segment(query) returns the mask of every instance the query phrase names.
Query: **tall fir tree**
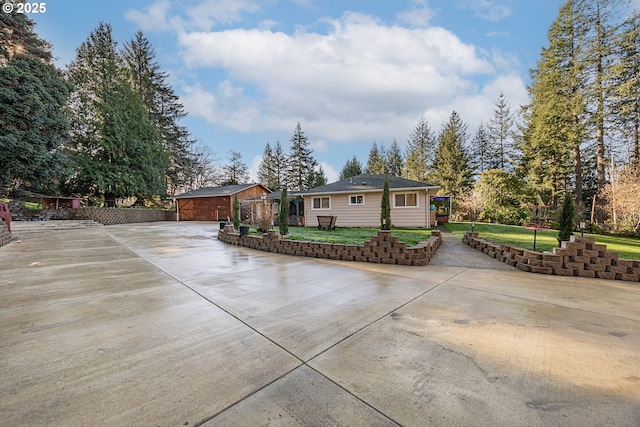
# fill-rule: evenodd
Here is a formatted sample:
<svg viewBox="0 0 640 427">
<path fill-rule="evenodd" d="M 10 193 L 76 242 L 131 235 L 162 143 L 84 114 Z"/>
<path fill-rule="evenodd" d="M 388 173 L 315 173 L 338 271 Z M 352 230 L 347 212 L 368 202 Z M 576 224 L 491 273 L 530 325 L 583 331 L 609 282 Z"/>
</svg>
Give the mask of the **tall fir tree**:
<svg viewBox="0 0 640 427">
<path fill-rule="evenodd" d="M 365 173 L 373 175 L 378 174 L 383 174 L 387 173 L 386 155 L 383 143 L 378 148 L 378 144 L 374 141 L 371 148 L 367 162 L 367 165 L 365 169 Z"/>
<path fill-rule="evenodd" d="M 617 51 L 617 62 L 613 65 L 612 76 L 614 87 L 613 98 L 610 107 L 618 113 L 614 118 L 614 125 L 620 132 L 623 139 L 627 141 L 628 149 L 628 161 L 640 167 L 640 11 L 636 10 L 624 22 L 615 44 Z"/>
<path fill-rule="evenodd" d="M 339 177 L 340 181 L 341 180 L 362 174 L 362 166 L 355 155 L 354 155 L 352 159 L 347 161 L 343 167 Z"/>
<path fill-rule="evenodd" d="M 521 146 L 523 157 L 520 167 L 523 175 L 527 176 L 533 187 L 538 188 L 546 203 L 556 206 L 559 192 L 563 191 L 569 185 L 574 186 L 575 204 L 581 206 L 583 194 L 583 142 L 586 137 L 586 103 L 584 95 L 585 80 L 583 42 L 588 26 L 583 16 L 579 15 L 575 1 L 568 1 L 560 8 L 558 18 L 551 24 L 548 34 L 549 47 L 542 49 L 541 57 L 532 73 L 532 83 L 529 89 L 531 102 L 525 111 L 526 128 Z"/>
<path fill-rule="evenodd" d="M 391 230 L 391 208 L 390 197 L 389 180 L 388 176 L 385 176 L 383 187 L 383 192 L 381 200 L 381 216 L 380 214 L 381 227 L 380 225 L 381 230 Z"/>
<path fill-rule="evenodd" d="M 513 114 L 504 94 L 501 92 L 495 103 L 494 114 L 487 124 L 487 134 L 489 141 L 490 156 L 489 157 L 489 169 L 502 169 L 510 173 L 517 160 L 517 155 L 514 140 L 514 119 Z"/>
<path fill-rule="evenodd" d="M 466 143 L 468 138 L 467 129 L 467 125 L 462 121 L 457 112 L 453 111 L 447 123 L 443 125 L 442 129 L 438 137 L 438 143 L 433 168 L 429 178 L 435 184 L 440 185 L 439 193 L 451 196 L 454 204 L 461 200 L 466 193 L 472 188 L 472 174 L 469 164 L 469 159 L 465 149 Z"/>
<path fill-rule="evenodd" d="M 75 161 L 75 173 L 68 183 L 71 189 L 85 193 L 105 196 L 105 200 L 113 200 L 117 197 L 163 195 L 166 190 L 165 172 L 168 166 L 168 157 L 157 130 L 151 121 L 140 97 L 134 92 L 121 59 L 116 49 L 117 44 L 112 35 L 110 24 L 100 23 L 76 51 L 76 56 L 67 69 L 67 75 L 74 88 L 70 98 L 69 106 L 72 135 L 74 145 L 70 152 Z"/>
<path fill-rule="evenodd" d="M 433 162 L 436 144 L 436 139 L 424 117 L 421 117 L 413 132 L 410 135 L 406 149 L 405 162 L 405 170 L 409 179 L 426 182 L 428 174 Z"/>
<path fill-rule="evenodd" d="M 268 188 L 274 191 L 279 189 L 279 183 L 277 179 L 276 172 L 275 157 L 274 152 L 269 143 L 267 143 L 264 150 L 257 174 L 259 182 Z"/>
<path fill-rule="evenodd" d="M 478 127 L 474 136 L 471 141 L 469 148 L 470 164 L 471 168 L 478 176 L 492 167 L 494 162 L 491 154 L 490 141 L 487 129 L 484 124 L 481 123 Z"/>
<path fill-rule="evenodd" d="M 19 191 L 22 185 L 41 192 L 54 192 L 66 171 L 67 159 L 63 153 L 63 148 L 69 141 L 69 126 L 64 109 L 70 90 L 61 73 L 52 63 L 51 46 L 34 32 L 34 23 L 25 14 L 11 13 L 0 13 L 0 124 L 0 185 L 7 185 L 10 190 Z"/>
<path fill-rule="evenodd" d="M 386 159 L 387 169 L 388 173 L 393 176 L 402 177 L 404 174 L 404 158 L 401 149 L 399 145 L 394 138 L 393 141 L 387 153 Z"/>
<path fill-rule="evenodd" d="M 170 157 L 170 164 L 166 172 L 169 184 L 169 194 L 173 195 L 179 189 L 183 189 L 187 183 L 188 178 L 192 172 L 188 169 L 192 163 L 191 158 L 199 155 L 194 146 L 195 141 L 186 127 L 178 123 L 187 116 L 183 105 L 168 82 L 169 77 L 166 72 L 161 71 L 156 59 L 156 54 L 149 40 L 144 35 L 139 29 L 131 40 L 124 45 L 121 54 L 133 88 L 140 97 L 147 110 L 149 117 L 158 130 L 164 147 Z"/>
<path fill-rule="evenodd" d="M 249 180 L 248 169 L 247 164 L 243 162 L 241 153 L 234 150 L 229 150 L 228 163 L 223 168 L 225 179 L 222 183 L 222 185 L 233 185 L 246 184 Z"/>
<path fill-rule="evenodd" d="M 291 149 L 288 158 L 288 170 L 286 182 L 289 189 L 293 191 L 302 191 L 311 188 L 316 179 L 316 173 L 317 163 L 312 155 L 313 150 L 309 146 L 308 140 L 301 128 L 300 122 L 298 123 L 291 139 Z"/>
</svg>

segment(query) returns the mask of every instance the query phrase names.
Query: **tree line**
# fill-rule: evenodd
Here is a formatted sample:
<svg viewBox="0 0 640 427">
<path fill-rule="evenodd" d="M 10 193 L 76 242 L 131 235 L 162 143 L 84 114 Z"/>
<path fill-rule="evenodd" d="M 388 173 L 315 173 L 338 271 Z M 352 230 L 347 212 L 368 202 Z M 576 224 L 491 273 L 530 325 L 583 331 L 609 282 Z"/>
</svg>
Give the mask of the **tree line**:
<svg viewBox="0 0 640 427">
<path fill-rule="evenodd" d="M 54 67 L 50 44 L 35 34 L 34 23 L 25 14 L 2 14 L 0 18 L 0 117 L 3 126 L 0 135 L 0 186 L 17 195 L 24 189 L 47 193 L 88 195 L 97 203 L 112 203 L 118 198 L 134 198 L 149 200 L 202 186 L 218 180 L 220 172 L 214 163 L 214 153 L 196 141 L 181 121 L 187 114 L 168 81 L 168 74 L 159 68 L 152 45 L 140 30 L 119 49 L 109 24 L 101 23 L 76 50 L 75 58 L 63 71 Z"/>
</svg>

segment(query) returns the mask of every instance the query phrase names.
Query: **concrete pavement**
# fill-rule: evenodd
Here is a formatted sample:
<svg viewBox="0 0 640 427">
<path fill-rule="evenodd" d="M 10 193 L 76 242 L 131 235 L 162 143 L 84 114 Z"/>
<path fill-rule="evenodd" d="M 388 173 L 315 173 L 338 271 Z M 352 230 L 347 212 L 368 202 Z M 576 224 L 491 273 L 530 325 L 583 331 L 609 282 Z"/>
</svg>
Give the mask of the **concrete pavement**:
<svg viewBox="0 0 640 427">
<path fill-rule="evenodd" d="M 0 250 L 0 426 L 116 426 L 127 425 L 154 426 L 357 425 L 462 426 L 640 425 L 640 287 L 631 283 L 537 275 L 516 271 L 490 258 L 466 258 L 465 247 L 447 239 L 427 268 L 327 261 L 256 252 L 216 241 L 217 228 L 211 223 L 149 223 L 33 234 Z"/>
</svg>

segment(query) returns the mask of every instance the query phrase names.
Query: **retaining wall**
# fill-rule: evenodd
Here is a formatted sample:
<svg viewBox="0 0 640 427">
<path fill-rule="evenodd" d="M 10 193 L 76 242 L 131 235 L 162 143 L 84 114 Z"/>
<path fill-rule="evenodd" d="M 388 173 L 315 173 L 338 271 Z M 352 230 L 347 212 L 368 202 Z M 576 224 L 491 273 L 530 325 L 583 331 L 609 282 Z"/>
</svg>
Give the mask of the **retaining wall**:
<svg viewBox="0 0 640 427">
<path fill-rule="evenodd" d="M 517 268 L 522 271 L 563 276 L 571 276 L 640 282 L 640 261 L 619 259 L 617 253 L 607 251 L 607 246 L 603 244 L 596 244 L 595 238 L 576 236 L 571 236 L 569 241 L 562 242 L 561 248 L 554 248 L 552 253 L 543 253 L 524 249 L 508 245 L 494 243 L 478 237 L 478 233 L 466 232 L 462 242 L 490 256 Z"/>
<path fill-rule="evenodd" d="M 0 220 L 0 247 L 6 245 L 12 241 L 14 239 L 11 235 L 5 222 Z"/>
<path fill-rule="evenodd" d="M 241 236 L 234 230 L 233 225 L 228 225 L 218 233 L 218 239 L 229 244 L 270 252 L 290 255 L 339 260 L 391 264 L 423 266 L 428 264 L 443 241 L 438 230 L 432 231 L 432 235 L 429 239 L 411 247 L 407 247 L 406 243 L 400 241 L 396 236 L 392 236 L 390 231 L 379 230 L 377 235 L 362 245 L 339 244 L 289 240 L 282 237 L 277 230 L 270 231 L 262 236 L 247 235 Z"/>
<path fill-rule="evenodd" d="M 75 219 L 92 219 L 105 225 L 121 224 L 175 220 L 175 212 L 158 209 L 115 208 L 93 207 L 84 207 L 80 208 L 72 209 Z"/>
</svg>

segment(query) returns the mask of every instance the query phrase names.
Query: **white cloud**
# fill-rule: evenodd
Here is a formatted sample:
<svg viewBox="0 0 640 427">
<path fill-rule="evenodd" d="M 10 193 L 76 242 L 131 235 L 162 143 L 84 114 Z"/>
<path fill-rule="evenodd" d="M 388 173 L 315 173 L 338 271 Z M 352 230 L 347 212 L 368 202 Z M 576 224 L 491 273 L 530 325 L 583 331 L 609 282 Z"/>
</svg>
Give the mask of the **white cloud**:
<svg viewBox="0 0 640 427">
<path fill-rule="evenodd" d="M 161 31 L 174 30 L 178 31 L 199 30 L 207 31 L 218 25 L 226 25 L 241 21 L 244 15 L 254 13 L 260 10 L 258 2 L 254 0 L 189 0 L 180 2 L 164 0 L 158 0 L 143 11 L 135 9 L 129 10 L 124 17 L 137 24 L 139 28 L 145 31 Z"/>
<path fill-rule="evenodd" d="M 334 167 L 329 164 L 325 162 L 320 162 L 320 165 L 324 171 L 327 179 L 327 183 L 337 182 L 339 177 L 340 173 L 336 171 Z"/>
<path fill-rule="evenodd" d="M 461 8 L 473 10 L 475 15 L 480 18 L 491 21 L 498 21 L 512 14 L 511 1 L 509 0 L 461 0 Z"/>
<path fill-rule="evenodd" d="M 428 5 L 426 1 L 413 0 L 414 6 L 397 14 L 397 19 L 402 23 L 417 27 L 427 27 L 430 23 L 435 14 L 435 13 Z"/>
<path fill-rule="evenodd" d="M 179 39 L 185 62 L 189 67 L 223 69 L 229 79 L 209 94 L 203 87 L 193 87 L 184 100 L 191 114 L 201 115 L 216 126 L 248 131 L 280 130 L 290 133 L 298 120 L 310 139 L 332 141 L 390 141 L 394 136 L 403 141 L 423 112 L 444 110 L 445 120 L 450 113 L 453 99 L 474 98 L 478 89 L 472 82 L 475 77 L 496 78 L 496 69 L 490 58 L 471 45 L 463 43 L 456 35 L 445 29 L 436 27 L 414 29 L 385 25 L 370 16 L 348 13 L 340 19 L 330 21 L 330 32 L 323 34 L 299 30 L 292 35 L 263 29 L 237 29 L 213 32 L 180 33 Z M 316 149 L 321 152 L 326 148 L 320 145 Z"/>
</svg>

